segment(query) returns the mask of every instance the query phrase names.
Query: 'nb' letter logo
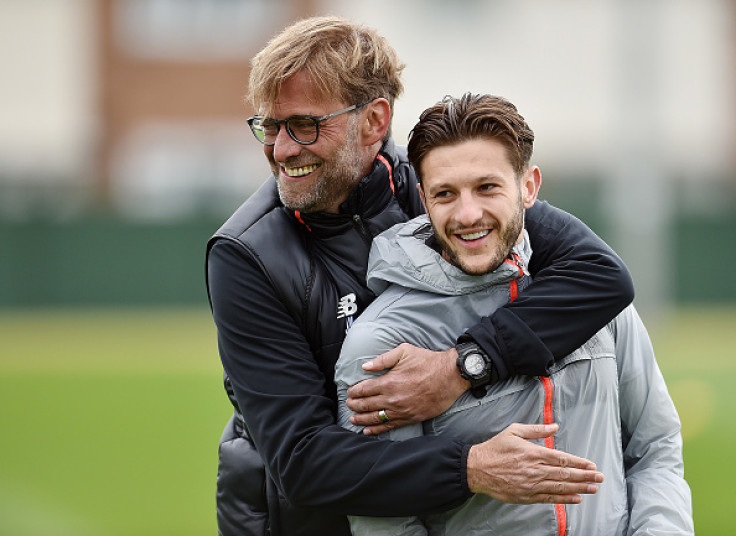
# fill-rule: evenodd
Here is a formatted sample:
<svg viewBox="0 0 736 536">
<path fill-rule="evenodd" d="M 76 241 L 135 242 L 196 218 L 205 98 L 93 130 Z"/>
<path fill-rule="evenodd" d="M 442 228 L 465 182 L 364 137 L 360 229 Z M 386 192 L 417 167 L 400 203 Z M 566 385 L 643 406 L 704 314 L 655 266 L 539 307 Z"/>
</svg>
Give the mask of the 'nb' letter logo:
<svg viewBox="0 0 736 536">
<path fill-rule="evenodd" d="M 358 307 L 356 303 L 356 297 L 354 293 L 351 293 L 341 298 L 338 305 L 338 311 L 337 317 L 338 319 L 354 315 L 357 311 Z"/>
</svg>

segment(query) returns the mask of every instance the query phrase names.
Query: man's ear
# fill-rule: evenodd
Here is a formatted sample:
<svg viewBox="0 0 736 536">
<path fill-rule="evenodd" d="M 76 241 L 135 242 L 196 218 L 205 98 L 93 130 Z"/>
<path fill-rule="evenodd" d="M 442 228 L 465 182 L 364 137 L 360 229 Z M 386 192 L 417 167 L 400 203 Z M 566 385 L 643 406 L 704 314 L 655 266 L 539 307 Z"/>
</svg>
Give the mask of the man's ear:
<svg viewBox="0 0 736 536">
<path fill-rule="evenodd" d="M 377 98 L 366 105 L 366 110 L 363 112 L 364 118 L 361 124 L 361 135 L 364 145 L 369 146 L 381 141 L 385 135 L 389 127 L 391 119 L 391 110 L 388 101 L 384 98 Z"/>
<path fill-rule="evenodd" d="M 533 206 L 537 198 L 542 182 L 541 172 L 538 166 L 532 166 L 527 169 L 522 178 L 521 185 L 523 204 L 524 208 L 527 209 Z"/>
</svg>

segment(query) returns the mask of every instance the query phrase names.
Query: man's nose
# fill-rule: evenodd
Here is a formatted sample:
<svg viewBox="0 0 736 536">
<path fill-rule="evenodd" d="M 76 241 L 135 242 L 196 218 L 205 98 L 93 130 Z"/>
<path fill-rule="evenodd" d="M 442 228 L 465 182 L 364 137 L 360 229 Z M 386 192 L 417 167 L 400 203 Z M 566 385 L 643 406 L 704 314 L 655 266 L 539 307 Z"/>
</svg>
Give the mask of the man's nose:
<svg viewBox="0 0 736 536">
<path fill-rule="evenodd" d="M 482 220 L 483 212 L 482 208 L 477 202 L 473 195 L 469 193 L 462 193 L 460 196 L 459 201 L 455 215 L 455 219 L 461 224 L 469 227 Z"/>
<path fill-rule="evenodd" d="M 278 133 L 273 146 L 273 158 L 278 162 L 285 162 L 290 157 L 296 156 L 302 151 L 302 146 L 291 138 L 287 131 L 286 126 L 282 125 Z"/>
</svg>

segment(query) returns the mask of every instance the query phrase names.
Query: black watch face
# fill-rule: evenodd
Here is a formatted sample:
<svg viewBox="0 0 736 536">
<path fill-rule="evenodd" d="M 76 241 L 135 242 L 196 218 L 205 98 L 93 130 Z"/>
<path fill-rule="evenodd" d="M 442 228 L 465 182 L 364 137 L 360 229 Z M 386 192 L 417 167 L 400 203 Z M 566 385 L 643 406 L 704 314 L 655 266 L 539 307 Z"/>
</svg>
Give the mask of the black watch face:
<svg viewBox="0 0 736 536">
<path fill-rule="evenodd" d="M 479 376 L 483 374 L 485 370 L 485 361 L 480 354 L 471 354 L 466 357 L 464 363 L 464 367 L 468 375 L 473 376 Z"/>
</svg>

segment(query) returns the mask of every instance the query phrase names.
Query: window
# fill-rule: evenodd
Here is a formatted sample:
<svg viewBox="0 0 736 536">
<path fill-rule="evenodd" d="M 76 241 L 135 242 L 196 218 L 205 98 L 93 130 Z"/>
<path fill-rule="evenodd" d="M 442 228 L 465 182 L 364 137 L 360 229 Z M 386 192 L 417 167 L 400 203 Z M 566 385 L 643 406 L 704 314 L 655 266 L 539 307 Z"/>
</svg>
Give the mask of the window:
<svg viewBox="0 0 736 536">
<path fill-rule="evenodd" d="M 125 53 L 134 56 L 149 59 L 177 61 L 203 61 L 247 59 L 270 38 L 272 34 L 285 24 L 291 12 L 290 4 L 268 0 L 117 0 L 114 9 L 116 42 Z"/>
</svg>

